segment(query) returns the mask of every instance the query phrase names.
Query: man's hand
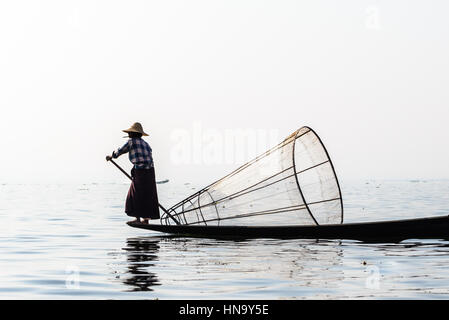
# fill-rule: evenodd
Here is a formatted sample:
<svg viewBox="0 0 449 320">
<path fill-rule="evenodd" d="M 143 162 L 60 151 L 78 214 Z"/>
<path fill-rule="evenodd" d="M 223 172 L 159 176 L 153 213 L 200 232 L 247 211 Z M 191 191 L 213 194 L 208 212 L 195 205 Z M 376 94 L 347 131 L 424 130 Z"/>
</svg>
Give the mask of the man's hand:
<svg viewBox="0 0 449 320">
<path fill-rule="evenodd" d="M 112 157 L 109 155 L 106 156 L 106 161 L 108 161 L 112 160 Z"/>
</svg>

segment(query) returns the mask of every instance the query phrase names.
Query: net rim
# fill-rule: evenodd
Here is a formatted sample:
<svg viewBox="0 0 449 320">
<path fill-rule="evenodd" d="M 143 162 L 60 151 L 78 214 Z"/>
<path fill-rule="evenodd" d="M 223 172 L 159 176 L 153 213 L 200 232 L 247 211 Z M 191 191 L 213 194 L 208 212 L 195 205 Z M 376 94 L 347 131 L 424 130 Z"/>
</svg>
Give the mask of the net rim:
<svg viewBox="0 0 449 320">
<path fill-rule="evenodd" d="M 325 146 L 320 137 L 311 127 L 307 126 L 303 126 L 295 132 L 295 137 L 293 147 L 293 160 L 295 176 L 298 188 L 302 198 L 306 206 L 307 210 L 318 227 L 320 225 L 314 216 L 308 205 L 309 204 L 306 200 L 300 186 L 296 169 L 295 156 L 295 147 L 298 133 L 304 129 L 308 130 L 304 133 L 301 134 L 304 135 L 310 132 L 315 136 L 323 149 L 327 158 L 326 164 L 328 162 L 332 170 L 333 177 L 335 180 L 338 190 L 338 197 L 333 200 L 340 199 L 340 211 L 341 209 L 340 215 L 341 219 L 340 220 L 340 224 L 343 224 L 344 218 L 344 211 L 342 195 L 340 184 L 332 161 L 326 147 Z"/>
</svg>

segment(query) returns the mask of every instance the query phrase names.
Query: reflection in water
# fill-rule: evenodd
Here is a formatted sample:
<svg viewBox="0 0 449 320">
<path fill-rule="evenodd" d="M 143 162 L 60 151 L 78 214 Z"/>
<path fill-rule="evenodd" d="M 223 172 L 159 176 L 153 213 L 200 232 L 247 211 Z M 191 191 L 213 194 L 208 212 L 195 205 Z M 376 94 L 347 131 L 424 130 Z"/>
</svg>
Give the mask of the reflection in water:
<svg viewBox="0 0 449 320">
<path fill-rule="evenodd" d="M 159 240 L 144 238 L 127 238 L 127 246 L 122 249 L 126 252 L 127 262 L 127 272 L 123 275 L 122 282 L 131 288 L 126 291 L 153 291 L 152 286 L 159 285 L 159 281 L 155 273 L 147 271 L 149 268 L 155 266 L 151 261 L 156 261 L 158 257 L 157 254 L 159 250 Z"/>
<path fill-rule="evenodd" d="M 264 239 L 242 240 L 237 241 L 176 237 L 134 237 L 126 239 L 126 247 L 113 254 L 117 259 L 113 266 L 121 276 L 116 277 L 127 292 L 145 292 L 152 291 L 159 298 L 179 298 L 183 299 L 191 297 L 215 299 L 226 298 L 243 299 L 266 298 L 273 299 L 286 298 L 343 299 L 359 297 L 406 297 L 407 290 L 445 294 L 449 294 L 449 290 L 429 284 L 427 264 L 431 261 L 433 265 L 441 266 L 432 258 L 447 256 L 447 244 L 443 245 L 439 242 L 419 242 L 409 241 L 399 244 L 371 244 L 355 241 L 321 240 L 286 240 Z M 425 276 L 425 281 L 419 285 L 414 281 L 409 281 L 410 275 Z M 406 257 L 414 256 L 414 264 L 408 265 Z M 177 287 L 176 293 L 170 290 L 166 296 L 166 289 Z M 177 272 L 172 272 L 175 265 Z M 164 284 L 159 288 L 154 287 Z"/>
</svg>

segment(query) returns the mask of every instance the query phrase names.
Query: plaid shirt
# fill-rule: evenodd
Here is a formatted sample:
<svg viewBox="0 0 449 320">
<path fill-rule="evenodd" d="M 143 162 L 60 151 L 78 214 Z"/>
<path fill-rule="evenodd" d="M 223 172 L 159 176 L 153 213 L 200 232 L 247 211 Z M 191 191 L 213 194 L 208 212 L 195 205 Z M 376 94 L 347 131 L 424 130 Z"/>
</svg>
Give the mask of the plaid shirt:
<svg viewBox="0 0 449 320">
<path fill-rule="evenodd" d="M 129 160 L 134 164 L 134 168 L 139 169 L 149 169 L 154 166 L 152 156 L 152 150 L 147 142 L 140 138 L 130 138 L 123 146 L 116 151 L 113 152 L 112 157 L 116 158 L 125 153 L 129 152 Z"/>
</svg>

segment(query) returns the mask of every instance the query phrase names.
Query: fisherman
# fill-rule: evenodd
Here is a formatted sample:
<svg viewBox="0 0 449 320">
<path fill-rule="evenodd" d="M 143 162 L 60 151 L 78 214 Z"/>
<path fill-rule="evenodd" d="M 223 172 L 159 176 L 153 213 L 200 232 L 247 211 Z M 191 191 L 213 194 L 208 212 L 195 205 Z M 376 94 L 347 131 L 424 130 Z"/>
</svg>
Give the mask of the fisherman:
<svg viewBox="0 0 449 320">
<path fill-rule="evenodd" d="M 126 200 L 125 211 L 127 215 L 137 218 L 131 223 L 139 223 L 148 224 L 149 219 L 160 219 L 158 199 L 156 184 L 154 165 L 152 157 L 152 150 L 148 143 L 142 139 L 142 136 L 149 136 L 143 130 L 142 125 L 136 122 L 128 129 L 122 131 L 128 134 L 129 140 L 120 148 L 111 155 L 106 156 L 107 161 L 129 152 L 129 159 L 134 165 L 131 171 L 132 181 Z M 142 217 L 143 221 L 140 220 Z"/>
</svg>

